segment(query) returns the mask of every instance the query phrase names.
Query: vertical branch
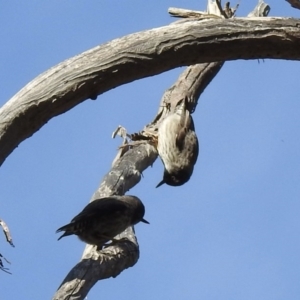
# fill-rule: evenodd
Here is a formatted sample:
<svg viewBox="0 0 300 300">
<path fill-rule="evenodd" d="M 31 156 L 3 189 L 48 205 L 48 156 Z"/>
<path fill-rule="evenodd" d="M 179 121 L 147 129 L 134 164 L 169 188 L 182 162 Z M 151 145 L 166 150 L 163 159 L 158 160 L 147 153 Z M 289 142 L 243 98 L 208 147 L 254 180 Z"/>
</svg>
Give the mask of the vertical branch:
<svg viewBox="0 0 300 300">
<path fill-rule="evenodd" d="M 124 270 L 132 266 L 138 261 L 139 255 L 139 247 L 132 227 L 130 227 L 116 238 L 123 239 L 121 241 L 100 251 L 96 251 L 96 247 L 87 244 L 81 260 L 68 274 L 54 295 L 53 299 L 78 299 L 84 299 L 94 284 L 99 280 L 117 276 Z M 114 195 L 122 195 L 130 189 L 140 181 L 142 172 L 148 167 L 152 165 L 158 156 L 155 148 L 147 143 L 143 143 L 130 149 L 121 157 L 116 160 L 112 168 L 104 177 L 99 187 L 91 198 L 91 202 L 99 198 Z"/>
<path fill-rule="evenodd" d="M 132 266 L 138 261 L 139 255 L 139 249 L 136 237 L 134 233 L 134 229 L 131 226 L 118 236 L 118 238 L 126 238 L 111 246 L 97 252 L 95 246 L 87 245 L 82 256 L 82 260 L 70 271 L 54 295 L 53 300 L 60 300 L 64 299 L 73 300 L 80 300 L 85 298 L 89 291 L 98 280 L 104 279 L 117 276 L 124 270 Z M 204 63 L 190 66 L 180 75 L 178 79 L 164 94 L 161 100 L 158 112 L 153 121 L 149 124 L 141 131 L 140 135 L 147 137 L 156 134 L 159 126 L 162 121 L 168 114 L 173 112 L 179 100 L 183 98 L 187 98 L 189 103 L 189 111 L 194 112 L 198 103 L 198 99 L 206 87 L 217 74 L 223 66 L 224 62 L 215 62 L 211 63 Z M 142 172 L 148 167 L 153 164 L 157 157 L 157 152 L 154 146 L 145 139 L 136 146 L 129 148 L 127 152 L 123 151 L 121 157 L 118 156 L 115 160 L 111 170 L 106 174 L 99 187 L 93 195 L 91 201 L 95 200 L 99 198 L 114 195 L 122 195 L 140 181 Z M 262 16 L 268 6 L 260 2 L 257 7 L 254 13 L 258 16 Z M 233 11 L 226 5 L 226 11 Z M 195 18 L 195 13 L 191 15 Z M 220 14 L 224 15 L 224 11 Z"/>
</svg>

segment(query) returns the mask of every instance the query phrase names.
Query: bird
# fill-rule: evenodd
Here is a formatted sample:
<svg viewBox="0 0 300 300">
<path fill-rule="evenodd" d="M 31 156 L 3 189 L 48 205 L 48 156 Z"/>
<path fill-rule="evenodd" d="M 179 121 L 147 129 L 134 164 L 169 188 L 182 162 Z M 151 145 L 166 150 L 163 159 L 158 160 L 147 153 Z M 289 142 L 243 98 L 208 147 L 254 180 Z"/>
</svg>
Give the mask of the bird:
<svg viewBox="0 0 300 300">
<path fill-rule="evenodd" d="M 164 169 L 163 180 L 155 187 L 158 187 L 165 183 L 171 186 L 180 186 L 186 183 L 190 178 L 193 172 L 194 166 L 198 158 L 199 148 L 198 139 L 196 134 L 193 120 L 187 108 L 187 97 L 178 102 L 173 113 L 166 117 L 158 129 L 157 140 L 157 151 L 164 165 Z"/>
<path fill-rule="evenodd" d="M 149 224 L 149 222 L 143 219 L 145 212 L 145 208 L 142 202 L 138 197 L 129 195 L 121 196 L 113 195 L 115 196 L 106 197 L 97 199 L 91 202 L 76 216 L 72 219 L 70 223 L 57 229 L 56 233 L 63 231 L 65 232 L 57 239 L 59 240 L 64 237 L 71 235 L 77 235 L 82 241 L 92 245 L 96 245 L 99 250 L 106 246 L 111 245 L 112 244 L 105 244 L 109 241 L 116 242 L 114 237 L 122 232 L 127 228 L 141 222 Z"/>
</svg>

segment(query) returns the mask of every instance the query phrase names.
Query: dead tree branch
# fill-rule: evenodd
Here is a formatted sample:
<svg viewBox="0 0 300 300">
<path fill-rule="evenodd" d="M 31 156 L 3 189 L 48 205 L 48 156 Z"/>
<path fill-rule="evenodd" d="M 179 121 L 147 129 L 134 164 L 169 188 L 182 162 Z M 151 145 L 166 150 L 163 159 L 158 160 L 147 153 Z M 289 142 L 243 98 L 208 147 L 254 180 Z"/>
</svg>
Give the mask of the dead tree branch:
<svg viewBox="0 0 300 300">
<path fill-rule="evenodd" d="M 0 219 L 0 226 L 2 227 L 4 235 L 5 235 L 7 241 L 10 245 L 14 247 L 14 246 L 11 235 L 9 229 L 7 225 L 4 221 L 5 220 Z"/>
<path fill-rule="evenodd" d="M 54 300 L 63 299 L 84 299 L 92 287 L 98 280 L 117 276 L 124 270 L 134 265 L 137 261 L 139 257 L 139 247 L 134 233 L 134 229 L 130 227 L 116 238 L 126 238 L 126 241 L 123 240 L 116 244 L 98 252 L 94 246 L 87 245 L 81 261 L 70 271 L 57 291 L 53 298 Z M 149 166 L 152 165 L 157 157 L 157 153 L 155 148 L 147 143 L 144 143 L 132 148 L 116 161 L 108 174 L 107 173 L 99 187 L 92 197 L 91 201 L 103 197 L 113 195 L 122 195 L 140 181 L 142 172 Z"/>
<path fill-rule="evenodd" d="M 0 166 L 6 158 L 22 141 L 29 137 L 37 131 L 52 118 L 67 111 L 88 98 L 95 99 L 101 94 L 117 86 L 142 78 L 155 75 L 179 66 L 190 65 L 198 63 L 242 59 L 275 58 L 279 59 L 300 60 L 300 35 L 299 20 L 283 18 L 236 18 L 234 19 L 209 19 L 201 20 L 187 19 L 163 27 L 129 35 L 101 45 L 63 62 L 42 74 L 29 83 L 4 105 L 0 110 Z"/>
<path fill-rule="evenodd" d="M 83 254 L 82 259 L 70 272 L 66 277 L 54 296 L 53 300 L 64 299 L 84 299 L 87 294 L 94 284 L 99 280 L 111 277 L 115 277 L 127 268 L 133 266 L 137 261 L 139 257 L 139 250 L 137 241 L 134 233 L 133 228 L 129 228 L 119 236 L 121 238 L 126 237 L 129 241 L 123 241 L 102 251 L 96 251 L 95 247 L 88 245 Z M 114 162 L 111 170 L 104 178 L 98 189 L 92 197 L 91 201 L 103 197 L 115 194 L 119 195 L 123 194 L 139 182 L 142 171 L 152 164 L 157 157 L 156 149 L 145 141 L 138 146 L 131 147 L 131 149 L 127 150 L 128 144 L 126 144 L 126 150 L 120 154 Z M 189 66 L 179 77 L 175 84 L 164 93 L 160 105 L 158 113 L 153 122 L 145 127 L 142 133 L 150 132 L 155 133 L 162 119 L 175 107 L 177 102 L 181 99 L 187 97 L 189 101 L 191 111 L 195 110 L 199 96 L 221 68 L 224 62 L 212 62 Z M 121 137 L 125 138 L 126 134 L 122 128 Z M 256 13 L 261 15 L 262 9 L 257 9 Z"/>
<path fill-rule="evenodd" d="M 1 219 L 0 220 L 0 226 L 2 227 L 4 235 L 5 235 L 7 241 L 10 245 L 14 247 L 14 244 L 13 244 L 11 235 L 8 227 L 6 223 Z M 3 264 L 2 259 L 4 259 L 7 263 L 11 264 L 10 263 L 1 253 L 0 256 L 0 270 L 1 270 L 7 273 L 11 274 L 8 270 L 8 268 L 5 268 Z"/>
</svg>

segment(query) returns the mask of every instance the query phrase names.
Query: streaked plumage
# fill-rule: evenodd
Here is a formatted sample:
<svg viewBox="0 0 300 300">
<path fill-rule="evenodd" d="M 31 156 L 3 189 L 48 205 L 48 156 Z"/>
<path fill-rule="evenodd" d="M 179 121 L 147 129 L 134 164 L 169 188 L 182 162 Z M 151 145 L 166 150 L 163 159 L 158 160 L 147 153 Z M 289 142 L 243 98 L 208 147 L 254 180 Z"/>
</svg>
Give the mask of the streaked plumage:
<svg viewBox="0 0 300 300">
<path fill-rule="evenodd" d="M 139 198 L 132 196 L 124 195 L 126 196 L 114 196 L 97 199 L 88 204 L 78 215 L 74 217 L 70 223 L 59 228 L 56 232 L 65 231 L 63 235 L 59 237 L 58 241 L 63 237 L 74 234 L 78 236 L 83 241 L 89 244 L 97 245 L 100 250 L 104 245 L 106 243 L 122 232 L 127 228 L 140 222 L 149 223 L 143 219 L 145 211 L 145 207 Z"/>
<path fill-rule="evenodd" d="M 164 183 L 173 186 L 180 186 L 187 182 L 190 178 L 193 172 L 194 166 L 197 160 L 199 149 L 198 140 L 195 131 L 193 120 L 189 112 L 186 107 L 186 99 L 179 101 L 174 113 L 170 115 L 163 121 L 158 130 L 158 136 L 157 149 L 160 157 L 165 167 L 164 171 L 163 180 L 156 186 L 158 187 Z"/>
</svg>

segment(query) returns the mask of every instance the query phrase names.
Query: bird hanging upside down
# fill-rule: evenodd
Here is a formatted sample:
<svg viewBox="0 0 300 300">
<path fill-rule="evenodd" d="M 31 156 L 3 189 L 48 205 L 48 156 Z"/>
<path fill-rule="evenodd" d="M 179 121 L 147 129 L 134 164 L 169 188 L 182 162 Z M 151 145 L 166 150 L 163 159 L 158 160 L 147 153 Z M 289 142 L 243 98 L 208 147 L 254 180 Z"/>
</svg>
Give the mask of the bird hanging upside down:
<svg viewBox="0 0 300 300">
<path fill-rule="evenodd" d="M 157 147 L 158 153 L 164 165 L 164 171 L 163 180 L 156 186 L 158 187 L 165 183 L 172 186 L 178 186 L 182 185 L 188 181 L 192 175 L 194 166 L 197 160 L 199 149 L 198 140 L 195 131 L 193 120 L 186 106 L 186 99 L 182 99 L 177 105 L 174 113 L 168 116 L 163 121 L 158 130 L 158 136 Z"/>
<path fill-rule="evenodd" d="M 88 244 L 96 245 L 100 251 L 106 243 L 111 240 L 114 242 L 114 237 L 122 232 L 127 228 L 136 224 L 139 222 L 143 222 L 149 224 L 149 222 L 143 219 L 145 208 L 140 199 L 134 196 L 114 196 L 102 198 L 93 201 L 86 206 L 78 215 L 74 217 L 70 223 L 59 228 L 56 232 L 65 231 L 63 235 L 58 238 L 59 241 L 63 237 L 74 234 L 78 236 L 80 239 Z"/>
</svg>

